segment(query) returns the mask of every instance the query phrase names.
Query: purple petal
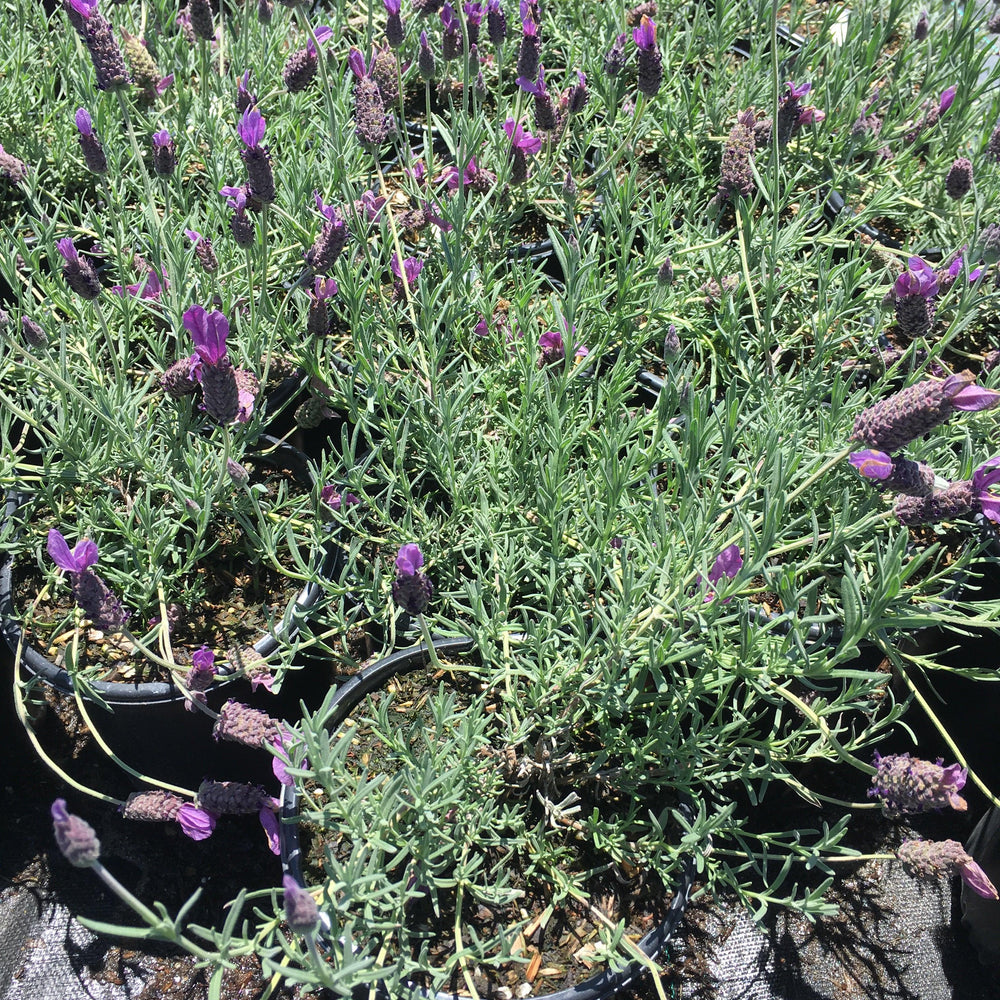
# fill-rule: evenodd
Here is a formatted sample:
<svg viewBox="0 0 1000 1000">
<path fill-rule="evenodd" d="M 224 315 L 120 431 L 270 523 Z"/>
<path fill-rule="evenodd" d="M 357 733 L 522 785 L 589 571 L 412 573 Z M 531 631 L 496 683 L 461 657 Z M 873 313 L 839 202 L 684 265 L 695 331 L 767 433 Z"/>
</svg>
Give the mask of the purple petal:
<svg viewBox="0 0 1000 1000">
<path fill-rule="evenodd" d="M 274 811 L 269 805 L 264 805 L 259 812 L 259 818 L 266 835 L 269 847 L 272 853 L 276 855 L 280 855 L 279 823 Z"/>
<path fill-rule="evenodd" d="M 865 477 L 884 481 L 892 475 L 892 458 L 883 452 L 871 449 L 852 453 L 849 457 L 850 463 Z"/>
<path fill-rule="evenodd" d="M 152 141 L 154 145 L 161 148 L 169 146 L 171 142 L 171 136 L 168 130 L 164 129 L 154 133 L 152 137 Z"/>
<path fill-rule="evenodd" d="M 977 411 L 995 408 L 1000 404 L 1000 392 L 975 385 L 969 385 L 952 395 L 950 401 L 952 406 L 962 411 Z"/>
<path fill-rule="evenodd" d="M 410 542 L 400 547 L 395 562 L 398 573 L 403 576 L 414 576 L 424 563 L 424 557 L 418 545 Z"/>
<path fill-rule="evenodd" d="M 68 262 L 74 262 L 79 260 L 78 253 L 71 238 L 67 237 L 57 241 L 56 246 L 58 251 L 64 258 Z"/>
<path fill-rule="evenodd" d="M 361 52 L 356 48 L 352 47 L 349 52 L 348 61 L 349 67 L 356 77 L 363 78 L 367 75 L 365 60 Z"/>
<path fill-rule="evenodd" d="M 211 836 L 216 826 L 217 816 L 213 813 L 190 804 L 181 805 L 176 818 L 184 834 L 195 841 L 201 841 Z"/>
<path fill-rule="evenodd" d="M 192 654 L 192 666 L 201 671 L 214 670 L 214 666 L 215 654 L 211 649 L 204 645 Z"/>
<path fill-rule="evenodd" d="M 93 130 L 92 119 L 89 113 L 85 108 L 81 107 L 76 111 L 75 118 L 76 125 L 80 133 L 87 136 L 93 135 Z"/>
<path fill-rule="evenodd" d="M 953 102 L 957 92 L 957 86 L 951 86 L 942 93 L 939 104 L 939 113 L 943 114 L 945 112 L 949 109 Z"/>
<path fill-rule="evenodd" d="M 963 882 L 979 895 L 985 898 L 996 900 L 1000 899 L 997 890 L 979 864 L 971 860 L 959 866 L 959 872 Z"/>
<path fill-rule="evenodd" d="M 246 109 L 243 114 L 238 125 L 238 132 L 245 145 L 249 148 L 256 148 L 264 137 L 266 129 L 266 120 L 256 108 Z"/>
<path fill-rule="evenodd" d="M 634 42 L 639 49 L 650 51 L 655 45 L 655 24 L 648 16 L 643 15 L 639 26 L 634 28 L 632 34 Z"/>
<path fill-rule="evenodd" d="M 708 574 L 709 583 L 717 584 L 724 576 L 733 579 L 743 566 L 743 560 L 738 545 L 734 543 L 720 552 Z"/>
</svg>

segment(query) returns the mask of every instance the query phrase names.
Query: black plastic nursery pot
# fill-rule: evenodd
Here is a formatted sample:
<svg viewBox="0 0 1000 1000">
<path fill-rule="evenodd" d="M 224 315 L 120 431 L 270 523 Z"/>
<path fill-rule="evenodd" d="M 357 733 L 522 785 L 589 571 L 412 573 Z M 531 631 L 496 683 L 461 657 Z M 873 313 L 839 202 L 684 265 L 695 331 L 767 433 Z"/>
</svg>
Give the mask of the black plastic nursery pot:
<svg viewBox="0 0 1000 1000">
<path fill-rule="evenodd" d="M 202 712 L 184 710 L 185 695 L 172 683 L 163 681 L 125 682 L 92 681 L 90 686 L 106 708 L 84 693 L 85 707 L 111 749 L 127 764 L 155 780 L 197 785 L 203 778 L 267 782 L 273 779 L 270 755 L 262 750 L 212 738 L 213 721 Z M 230 697 L 276 716 L 298 716 L 300 701 L 321 698 L 328 686 L 324 672 L 305 668 L 288 671 L 279 694 L 271 694 L 262 685 L 255 693 L 242 675 L 215 681 L 205 693 L 208 707 L 218 711 Z M 20 668 L 64 696 L 75 697 L 74 678 L 36 646 L 22 642 L 22 630 L 13 598 L 14 562 L 7 553 L 0 560 L 0 632 Z M 293 638 L 322 595 L 322 586 L 311 582 L 298 593 L 289 626 L 277 621 L 274 632 L 261 636 L 252 648 L 264 660 Z M 302 483 L 312 484 L 305 456 L 274 438 L 263 437 L 264 444 L 279 446 L 271 453 L 255 456 L 261 464 L 285 467 Z M 333 539 L 324 546 L 319 569 L 322 577 L 335 576 L 344 554 Z M 9 520 L 26 497 L 8 494 L 3 517 Z M 218 673 L 233 672 L 231 666 L 217 666 Z"/>
<path fill-rule="evenodd" d="M 394 679 L 429 665 L 427 643 L 421 644 L 395 652 L 363 669 L 338 688 L 331 698 L 328 726 L 331 730 L 340 727 L 367 697 L 383 689 Z M 663 952 L 678 930 L 692 891 L 696 873 L 696 860 L 693 854 L 686 858 L 673 890 L 673 896 L 663 919 L 637 942 L 638 949 L 654 962 Z M 536 994 L 546 1000 L 603 1000 L 639 980 L 647 970 L 647 965 L 636 959 L 618 970 L 606 969 L 571 986 L 554 992 Z M 282 787 L 280 840 L 282 869 L 300 885 L 304 885 L 302 849 L 299 833 L 299 799 L 294 784 Z M 470 637 L 434 639 L 434 649 L 440 659 L 470 653 L 476 645 Z M 393 995 L 415 1000 L 461 1000 L 460 995 L 440 992 L 432 994 L 418 984 L 411 984 L 404 990 Z M 693 821 L 694 812 L 689 803 L 682 801 L 678 809 L 688 821 Z M 359 997 L 368 995 L 368 987 L 359 988 L 354 994 Z M 383 985 L 378 991 L 380 998 L 390 996 Z"/>
</svg>

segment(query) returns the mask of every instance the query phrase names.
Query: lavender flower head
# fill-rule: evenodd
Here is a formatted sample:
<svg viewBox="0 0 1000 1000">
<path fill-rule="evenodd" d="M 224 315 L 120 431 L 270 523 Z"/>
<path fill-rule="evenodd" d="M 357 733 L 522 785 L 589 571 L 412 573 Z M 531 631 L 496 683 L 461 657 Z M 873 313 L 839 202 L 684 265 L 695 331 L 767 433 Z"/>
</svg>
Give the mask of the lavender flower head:
<svg viewBox="0 0 1000 1000">
<path fill-rule="evenodd" d="M 404 258 L 401 266 L 398 256 L 394 253 L 391 260 L 391 269 L 395 278 L 394 283 L 393 301 L 399 301 L 411 294 L 418 277 L 423 268 L 423 261 L 413 257 Z"/>
<path fill-rule="evenodd" d="M 122 608 L 120 602 L 99 576 L 90 569 L 98 560 L 98 548 L 92 540 L 82 539 L 71 551 L 64 536 L 57 529 L 50 529 L 47 539 L 47 550 L 57 567 L 69 573 L 76 602 L 98 630 L 112 633 L 121 631 L 130 615 Z"/>
<path fill-rule="evenodd" d="M 522 36 L 519 48 L 516 72 L 518 77 L 533 79 L 536 75 L 540 59 L 540 42 L 535 8 L 522 2 L 521 6 L 522 28 Z"/>
<path fill-rule="evenodd" d="M 154 133 L 152 137 L 153 153 L 152 161 L 154 172 L 159 176 L 166 177 L 172 175 L 177 164 L 176 146 L 168 130 L 163 129 Z"/>
<path fill-rule="evenodd" d="M 919 876 L 935 878 L 945 875 L 959 874 L 965 884 L 980 896 L 994 900 L 1000 899 L 997 890 L 979 864 L 966 853 L 959 842 L 952 840 L 939 841 L 912 840 L 901 843 L 896 856 Z"/>
<path fill-rule="evenodd" d="M 91 57 L 95 70 L 97 86 L 99 90 L 121 90 L 128 86 L 131 81 L 122 53 L 109 22 L 99 13 L 97 0 L 69 0 L 70 7 L 82 19 L 79 30 Z"/>
<path fill-rule="evenodd" d="M 228 357 L 226 343 L 229 330 L 228 319 L 219 311 L 213 311 L 210 315 L 201 305 L 194 305 L 184 313 L 182 319 L 185 327 L 192 336 L 199 362 L 195 374 L 201 382 L 205 411 L 219 423 L 226 424 L 238 418 L 241 408 L 240 389 L 235 372 Z"/>
<path fill-rule="evenodd" d="M 462 52 L 463 39 L 461 22 L 451 4 L 447 2 L 443 6 L 439 15 L 442 25 L 442 59 L 447 62 L 458 57 Z"/>
<path fill-rule="evenodd" d="M 1000 456 L 975 469 L 972 479 L 955 482 L 944 489 L 923 497 L 903 496 L 898 498 L 894 507 L 894 514 L 901 523 L 908 526 L 945 521 L 975 513 L 981 513 L 989 520 L 1000 523 L 1000 497 L 991 492 L 991 488 L 1000 481 Z"/>
<path fill-rule="evenodd" d="M 81 818 L 67 812 L 65 799 L 59 798 L 52 803 L 51 810 L 55 838 L 62 855 L 75 867 L 91 867 L 98 863 L 100 854 L 100 843 L 92 827 Z"/>
<path fill-rule="evenodd" d="M 106 156 L 102 145 L 94 131 L 91 116 L 85 108 L 81 107 L 75 113 L 75 121 L 79 134 L 79 140 L 83 157 L 88 169 L 94 174 L 101 175 L 107 173 L 108 167 Z"/>
<path fill-rule="evenodd" d="M 251 92 L 249 88 L 251 71 L 248 68 L 243 74 L 238 84 L 235 105 L 237 113 L 241 115 L 255 106 L 258 100 L 256 93 Z"/>
<path fill-rule="evenodd" d="M 263 204 L 270 204 L 276 197 L 270 154 L 267 147 L 262 145 L 266 129 L 266 120 L 255 107 L 243 112 L 238 125 L 238 133 L 245 146 L 241 156 L 247 169 L 249 190 L 252 197 Z"/>
<path fill-rule="evenodd" d="M 401 0 L 383 0 L 387 16 L 385 31 L 386 41 L 392 49 L 399 49 L 403 44 L 405 37 L 405 31 L 401 17 Z"/>
<path fill-rule="evenodd" d="M 929 496 L 933 491 L 935 477 L 933 471 L 926 464 L 909 460 L 900 456 L 891 457 L 883 452 L 869 449 L 853 453 L 848 457 L 850 462 L 862 476 L 877 481 L 882 489 L 917 497 Z"/>
<path fill-rule="evenodd" d="M 959 157 L 954 160 L 946 176 L 945 187 L 947 195 L 954 200 L 959 200 L 971 191 L 973 177 L 973 164 L 967 157 Z"/>
<path fill-rule="evenodd" d="M 545 85 L 543 65 L 539 64 L 537 77 L 534 81 L 519 76 L 516 81 L 520 88 L 534 97 L 534 125 L 539 131 L 550 132 L 555 131 L 559 125 L 551 95 Z"/>
<path fill-rule="evenodd" d="M 935 763 L 912 757 L 907 753 L 882 757 L 877 751 L 873 757 L 877 772 L 872 777 L 868 797 L 879 799 L 884 815 L 894 817 L 950 807 L 960 812 L 967 809 L 966 800 L 959 795 L 966 782 L 967 770 L 956 764 L 945 767 L 940 759 Z"/>
<path fill-rule="evenodd" d="M 255 233 L 254 224 L 247 214 L 248 196 L 248 189 L 244 187 L 238 187 L 227 185 L 220 189 L 219 193 L 227 199 L 228 206 L 233 209 L 233 214 L 230 219 L 230 230 L 237 245 L 243 248 L 247 248 L 255 243 Z"/>
<path fill-rule="evenodd" d="M 320 275 L 329 275 L 349 238 L 350 232 L 344 219 L 342 219 L 334 207 L 324 203 L 319 191 L 314 191 L 314 198 L 319 212 L 325 220 L 312 246 L 305 254 L 306 264 Z"/>
<path fill-rule="evenodd" d="M 317 905 L 312 895 L 298 884 L 292 876 L 286 874 L 283 878 L 285 914 L 286 921 L 291 932 L 308 935 L 314 932 L 319 922 L 319 914 Z"/>
<path fill-rule="evenodd" d="M 27 164 L 11 154 L 5 151 L 2 145 L 0 145 L 0 176 L 5 178 L 12 183 L 19 183 L 26 179 L 28 171 Z"/>
<path fill-rule="evenodd" d="M 507 38 L 507 19 L 500 0 L 487 0 L 487 9 L 486 13 L 487 23 L 487 34 L 491 43 L 498 49 Z"/>
<path fill-rule="evenodd" d="M 319 58 L 317 49 L 311 36 L 305 48 L 295 51 L 288 57 L 282 72 L 283 80 L 288 91 L 292 93 L 304 91 L 316 76 Z M 321 44 L 332 36 L 332 29 L 325 25 L 316 28 L 314 32 L 316 41 Z"/>
<path fill-rule="evenodd" d="M 961 372 L 944 380 L 928 379 L 912 385 L 866 409 L 856 418 L 851 438 L 888 454 L 892 454 L 935 427 L 947 421 L 956 410 L 976 411 L 993 408 L 1000 404 L 1000 392 L 979 387 L 974 384 L 975 378 L 971 372 Z"/>
<path fill-rule="evenodd" d="M 626 53 L 625 48 L 627 37 L 626 33 L 620 33 L 604 57 L 603 67 L 606 75 L 613 78 L 618 76 L 624 68 L 626 61 Z"/>
<path fill-rule="evenodd" d="M 418 545 L 411 543 L 400 547 L 395 561 L 396 575 L 392 590 L 394 600 L 410 614 L 414 615 L 422 613 L 433 593 L 432 585 L 428 577 L 420 569 L 424 564 L 424 557 Z"/>
<path fill-rule="evenodd" d="M 656 25 L 648 16 L 643 15 L 638 27 L 633 28 L 632 36 L 638 50 L 637 56 L 638 88 L 640 93 L 650 98 L 657 94 L 661 86 L 663 74 L 662 55 L 656 41 Z"/>
<path fill-rule="evenodd" d="M 56 247 L 65 262 L 62 268 L 62 275 L 71 289 L 85 299 L 92 300 L 99 297 L 101 289 L 100 281 L 94 267 L 87 261 L 80 257 L 71 238 L 68 237 L 57 241 Z"/>
</svg>

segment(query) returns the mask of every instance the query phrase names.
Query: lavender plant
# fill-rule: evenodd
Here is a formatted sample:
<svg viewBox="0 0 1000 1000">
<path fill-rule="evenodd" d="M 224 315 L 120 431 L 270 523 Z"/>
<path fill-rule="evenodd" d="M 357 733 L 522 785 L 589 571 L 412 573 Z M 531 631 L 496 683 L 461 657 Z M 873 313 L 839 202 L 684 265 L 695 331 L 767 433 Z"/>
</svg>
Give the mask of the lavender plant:
<svg viewBox="0 0 1000 1000">
<path fill-rule="evenodd" d="M 5 436 L 2 481 L 32 486 L 33 512 L 12 522 L 4 545 L 65 586 L 41 550 L 48 538 L 80 606 L 50 630 L 96 622 L 170 663 L 170 605 L 196 609 L 209 598 L 196 567 L 219 556 L 221 524 L 296 584 L 320 581 L 313 553 L 333 523 L 350 531 L 346 575 L 324 585 L 322 615 L 301 640 L 340 656 L 360 606 L 389 650 L 440 634 L 472 635 L 476 656 L 455 668 L 483 689 L 464 703 L 448 690 L 430 696 L 424 725 L 396 733 L 389 699 L 358 710 L 396 770 L 360 769 L 330 701 L 292 726 L 227 705 L 216 729 L 271 750 L 307 821 L 331 846 L 304 886 L 286 884 L 239 927 L 242 899 L 222 929 L 194 928 L 130 901 L 149 931 L 218 964 L 255 949 L 271 974 L 344 993 L 365 982 L 470 985 L 470 963 L 510 960 L 503 933 L 477 942 L 459 920 L 453 952 L 429 969 L 412 918 L 414 906 L 467 899 L 502 908 L 523 888 L 498 858 L 500 840 L 563 900 L 586 898 L 587 880 L 565 858 L 581 846 L 607 865 L 626 863 L 668 886 L 693 852 L 709 886 L 733 888 L 756 915 L 776 903 L 820 915 L 838 863 L 855 858 L 848 821 L 871 787 L 885 805 L 954 806 L 967 777 L 958 746 L 948 767 L 875 756 L 910 704 L 861 653 L 888 659 L 905 691 L 907 669 L 935 670 L 934 657 L 907 653 L 900 640 L 925 626 L 992 626 L 1000 608 L 955 589 L 956 573 L 974 581 L 982 555 L 973 514 L 995 515 L 997 377 L 967 338 L 996 308 L 985 212 L 996 192 L 990 75 L 972 9 L 920 23 L 911 3 L 857 3 L 840 41 L 830 40 L 836 14 L 816 5 L 792 13 L 806 38 L 792 66 L 784 62 L 771 4 L 636 12 L 629 24 L 605 4 L 372 4 L 360 20 L 335 5 L 322 26 L 302 7 L 230 11 L 117 6 L 99 41 L 129 33 L 174 81 L 163 90 L 107 71 L 97 94 L 85 13 L 30 14 L 41 48 L 3 56 L 30 85 L 61 163 L 16 112 L 4 117 L 2 183 L 12 192 L 0 272 L 12 291 L 0 380 Z M 266 790 L 211 783 L 189 796 L 135 800 L 125 813 L 205 834 L 226 811 L 257 812 L 274 840 L 274 804 Z M 292 441 L 318 440 L 313 487 L 269 492 L 251 476 L 262 435 L 276 418 Z M 834 825 L 762 830 L 751 809 L 776 785 L 846 810 Z M 974 861 L 948 841 L 899 851 L 921 873 L 957 872 L 987 892 Z M 205 635 L 172 673 L 195 709 L 226 643 Z M 852 802 L 810 782 L 808 764 L 837 765 L 859 788 Z M 617 926 L 601 937 L 611 963 L 634 957 Z M 857 231 L 873 222 L 906 230 L 896 248 Z M 967 192 L 944 178 L 962 156 L 976 172 Z M 42 59 L 66 69 L 60 97 L 37 69 Z M 636 377 L 662 377 L 655 406 L 636 395 Z M 544 234 L 554 249 L 544 262 L 521 248 Z M 854 212 L 823 213 L 834 187 Z M 772 42 L 732 53 L 746 33 Z M 822 873 L 820 884 L 799 882 L 800 866 Z M 287 374 L 296 402 L 277 401 Z"/>
</svg>

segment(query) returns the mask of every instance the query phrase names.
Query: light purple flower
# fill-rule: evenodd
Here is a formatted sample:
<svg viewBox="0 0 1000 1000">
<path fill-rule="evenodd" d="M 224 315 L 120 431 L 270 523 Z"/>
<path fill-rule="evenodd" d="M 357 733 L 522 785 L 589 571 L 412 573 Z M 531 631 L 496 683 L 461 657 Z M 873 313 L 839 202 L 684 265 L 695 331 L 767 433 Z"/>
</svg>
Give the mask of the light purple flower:
<svg viewBox="0 0 1000 1000">
<path fill-rule="evenodd" d="M 246 188 L 228 185 L 223 187 L 219 190 L 219 194 L 226 197 L 228 206 L 240 213 L 246 210 L 247 199 Z"/>
<path fill-rule="evenodd" d="M 788 91 L 787 97 L 793 100 L 798 101 L 808 93 L 812 88 L 812 83 L 806 83 L 797 86 L 791 81 L 787 81 L 786 84 Z"/>
<path fill-rule="evenodd" d="M 266 120 L 256 108 L 250 108 L 243 113 L 238 124 L 238 134 L 247 148 L 252 149 L 259 147 L 264 137 L 266 129 Z"/>
<path fill-rule="evenodd" d="M 957 86 L 953 85 L 942 92 L 939 103 L 939 113 L 942 114 L 949 109 L 953 102 L 957 92 Z"/>
<path fill-rule="evenodd" d="M 57 241 L 56 246 L 59 253 L 68 263 L 79 262 L 79 256 L 72 239 L 67 237 Z"/>
<path fill-rule="evenodd" d="M 644 15 L 641 19 L 639 26 L 635 27 L 632 32 L 633 40 L 636 45 L 640 50 L 651 51 L 656 47 L 656 27 L 654 22 L 648 17 Z"/>
<path fill-rule="evenodd" d="M 198 356 L 207 364 L 218 364 L 226 354 L 226 345 L 229 329 L 228 320 L 222 312 L 217 310 L 210 314 L 200 305 L 193 305 L 182 316 L 184 326 L 192 336 Z"/>
<path fill-rule="evenodd" d="M 98 13 L 98 0 L 69 0 L 70 6 L 79 14 L 86 19 Z"/>
<path fill-rule="evenodd" d="M 152 137 L 152 142 L 155 147 L 164 148 L 169 146 L 172 141 L 170 133 L 167 129 L 162 129 L 162 130 L 155 132 Z"/>
<path fill-rule="evenodd" d="M 884 480 L 890 477 L 892 473 L 893 463 L 891 457 L 882 451 L 869 449 L 853 453 L 849 457 L 850 462 L 864 477 L 880 480 Z"/>
<path fill-rule="evenodd" d="M 411 257 L 406 258 L 403 262 L 402 269 L 400 267 L 398 255 L 394 253 L 391 262 L 391 268 L 392 272 L 398 279 L 402 280 L 405 272 L 405 280 L 407 285 L 412 287 L 421 272 L 424 265 L 422 261 L 417 258 Z"/>
<path fill-rule="evenodd" d="M 88 111 L 81 106 L 76 112 L 75 117 L 75 122 L 79 132 L 83 135 L 90 136 L 94 134 L 92 119 Z"/>
<path fill-rule="evenodd" d="M 724 577 L 731 579 L 735 578 L 743 566 L 743 559 L 738 545 L 734 543 L 720 552 L 708 574 L 708 581 L 715 586 Z"/>
<path fill-rule="evenodd" d="M 938 279 L 933 267 L 918 256 L 913 256 L 908 259 L 908 270 L 904 271 L 896 280 L 893 287 L 893 293 L 898 299 L 908 295 L 920 295 L 927 300 L 938 293 Z"/>
<path fill-rule="evenodd" d="M 331 485 L 323 486 L 320 496 L 321 501 L 325 503 L 335 511 L 340 511 L 349 509 L 350 507 L 361 503 L 360 498 L 350 492 L 341 493 L 337 486 Z"/>
<path fill-rule="evenodd" d="M 418 545 L 414 543 L 410 543 L 400 546 L 395 561 L 398 576 L 403 577 L 414 576 L 424 564 L 424 557 Z"/>
<path fill-rule="evenodd" d="M 98 562 L 99 556 L 97 544 L 89 539 L 81 539 L 71 551 L 63 535 L 57 529 L 51 529 L 48 534 L 47 541 L 47 549 L 48 553 L 58 567 L 68 572 L 75 573 L 81 573 Z"/>
<path fill-rule="evenodd" d="M 351 70 L 357 78 L 361 79 L 368 75 L 366 64 L 363 54 L 357 48 L 353 47 L 349 50 L 348 63 Z"/>
<path fill-rule="evenodd" d="M 526 155 L 535 155 L 541 150 L 542 140 L 531 135 L 519 122 L 515 122 L 513 118 L 508 118 L 504 123 L 503 128 L 515 149 L 519 150 Z"/>
<path fill-rule="evenodd" d="M 386 12 L 391 15 L 399 15 L 401 8 L 401 0 L 383 0 L 383 2 Z"/>
<path fill-rule="evenodd" d="M 277 805 L 272 798 L 271 803 L 263 805 L 258 814 L 259 819 L 267 838 L 269 848 L 274 855 L 280 855 L 279 823 L 275 811 Z"/>
</svg>

